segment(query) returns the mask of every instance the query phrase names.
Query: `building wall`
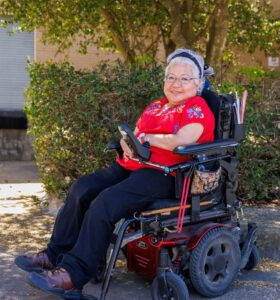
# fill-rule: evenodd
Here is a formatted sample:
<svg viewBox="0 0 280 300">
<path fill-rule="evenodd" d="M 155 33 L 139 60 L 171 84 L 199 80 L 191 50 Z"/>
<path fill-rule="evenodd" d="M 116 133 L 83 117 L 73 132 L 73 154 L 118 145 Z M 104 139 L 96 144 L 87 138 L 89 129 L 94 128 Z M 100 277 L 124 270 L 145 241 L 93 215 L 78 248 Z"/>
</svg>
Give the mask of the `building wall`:
<svg viewBox="0 0 280 300">
<path fill-rule="evenodd" d="M 34 159 L 34 155 L 32 145 L 32 139 L 27 136 L 26 130 L 18 129 L 0 129 L 0 161 L 28 161 Z"/>
<path fill-rule="evenodd" d="M 280 17 L 280 1 L 278 0 L 272 0 L 271 3 L 273 7 L 273 11 L 272 12 L 273 16 L 278 17 Z"/>
<path fill-rule="evenodd" d="M 34 55 L 34 33 L 23 32 L 18 30 L 18 23 L 8 25 L 6 29 L 0 26 L 0 111 L 22 111 L 23 108 L 24 98 L 23 90 L 28 86 L 29 78 L 27 71 L 26 73 L 27 58 L 33 59 Z M 16 33 L 11 35 L 10 31 L 15 31 Z M 0 124 L 1 122 L 1 115 L 0 117 Z"/>
<path fill-rule="evenodd" d="M 251 54 L 247 53 L 244 51 L 239 50 L 239 51 L 236 52 L 236 58 L 238 63 L 242 66 L 258 66 L 263 67 L 268 69 L 279 70 L 280 70 L 280 59 L 279 55 L 273 58 L 278 58 L 278 62 L 279 62 L 278 66 L 269 66 L 269 57 L 265 56 L 265 55 L 262 51 L 258 50 Z"/>
<path fill-rule="evenodd" d="M 66 50 L 61 54 L 57 54 L 57 46 L 46 44 L 46 45 L 41 42 L 42 33 L 38 29 L 35 32 L 35 62 L 43 63 L 49 60 L 56 62 L 61 62 L 66 59 L 77 69 L 82 69 L 89 70 L 91 69 L 102 61 L 107 61 L 112 62 L 118 59 L 122 59 L 121 55 L 106 51 L 99 50 L 96 46 L 92 45 L 88 47 L 87 54 L 82 54 L 78 52 L 79 48 L 79 38 L 71 48 Z"/>
</svg>

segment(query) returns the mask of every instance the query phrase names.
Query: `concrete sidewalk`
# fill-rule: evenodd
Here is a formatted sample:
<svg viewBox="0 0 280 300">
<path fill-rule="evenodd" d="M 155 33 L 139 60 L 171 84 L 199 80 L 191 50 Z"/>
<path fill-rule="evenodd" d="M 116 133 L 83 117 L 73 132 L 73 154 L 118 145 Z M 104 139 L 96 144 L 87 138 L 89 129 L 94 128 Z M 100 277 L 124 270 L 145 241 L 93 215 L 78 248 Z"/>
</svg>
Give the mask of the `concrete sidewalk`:
<svg viewBox="0 0 280 300">
<path fill-rule="evenodd" d="M 280 300 L 280 271 L 255 271 L 245 272 L 239 274 L 237 279 L 225 295 L 211 299 L 215 300 L 244 300 Z M 57 300 L 61 298 L 47 294 L 30 286 L 27 281 L 27 274 L 16 267 L 13 262 L 16 254 L 8 251 L 4 251 L 0 249 L 0 299 L 7 300 Z M 112 280 L 106 300 L 147 300 L 152 299 L 150 291 L 150 284 L 135 274 L 126 272 L 124 267 L 118 267 L 115 272 Z M 95 285 L 87 284 L 84 289 L 86 293 L 96 296 L 100 296 L 101 284 Z M 206 298 L 199 295 L 194 291 L 190 289 L 190 300 L 205 300 Z"/>
<path fill-rule="evenodd" d="M 40 183 L 40 176 L 38 170 L 34 161 L 0 161 L 0 184 L 3 183 Z"/>
<path fill-rule="evenodd" d="M 18 269 L 13 262 L 16 255 L 23 252 L 23 247 L 21 250 L 3 246 L 8 238 L 15 240 L 19 232 L 25 232 L 26 249 L 38 250 L 29 242 L 36 237 L 37 244 L 41 245 L 48 240 L 49 236 L 44 236 L 44 231 L 49 233 L 54 219 L 46 216 L 42 210 L 34 211 L 32 205 L 33 200 L 44 196 L 43 186 L 41 185 L 38 172 L 34 162 L 0 162 L 0 227 L 6 224 L 1 224 L 10 218 L 16 225 L 14 232 L 10 237 L 5 237 L 2 232 L 0 243 L 0 299 L 13 300 L 41 299 L 46 300 L 61 298 L 48 295 L 31 287 L 26 281 L 26 273 Z M 270 267 L 265 267 L 265 262 L 256 270 L 248 272 L 244 271 L 240 272 L 234 284 L 225 295 L 213 299 L 222 300 L 230 299 L 235 300 L 245 299 L 252 300 L 260 300 L 264 299 L 273 300 L 280 299 L 280 208 L 276 206 L 257 208 L 245 208 L 245 215 L 248 220 L 256 222 L 259 228 L 259 237 L 258 242 L 260 246 L 262 256 L 276 261 L 269 261 Z M 151 299 L 149 283 L 135 274 L 127 272 L 123 261 L 119 261 L 119 265 L 115 271 L 108 295 L 107 300 Z M 89 284 L 84 288 L 88 293 L 98 296 L 102 285 Z M 205 299 L 190 289 L 190 300 L 200 300 Z M 28 236 L 29 228 L 36 231 L 36 235 Z M 29 224 L 26 228 L 20 223 Z M 45 226 L 41 233 L 40 228 Z"/>
</svg>

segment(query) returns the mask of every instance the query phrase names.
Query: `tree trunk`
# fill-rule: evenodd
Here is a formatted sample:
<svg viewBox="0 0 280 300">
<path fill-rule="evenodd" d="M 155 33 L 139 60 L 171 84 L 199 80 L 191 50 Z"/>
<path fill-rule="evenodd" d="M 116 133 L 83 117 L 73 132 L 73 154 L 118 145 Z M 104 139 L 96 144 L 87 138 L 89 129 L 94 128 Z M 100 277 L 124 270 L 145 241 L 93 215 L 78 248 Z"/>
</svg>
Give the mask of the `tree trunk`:
<svg viewBox="0 0 280 300">
<path fill-rule="evenodd" d="M 217 0 L 213 15 L 211 19 L 209 30 L 209 37 L 206 48 L 206 59 L 205 59 L 207 63 L 213 66 L 217 65 L 220 60 L 221 60 L 223 51 L 227 40 L 227 35 L 229 24 L 229 13 L 228 8 L 229 0 Z"/>
<path fill-rule="evenodd" d="M 186 48 L 191 46 L 191 41 L 193 37 L 192 24 L 192 20 L 190 16 L 191 12 L 185 10 L 190 7 L 186 5 L 186 1 L 164 0 L 159 1 L 167 10 L 170 17 L 171 25 L 170 39 L 175 46 L 175 48 L 179 48 L 184 47 Z M 187 18 L 185 17 L 187 13 Z"/>
<path fill-rule="evenodd" d="M 103 16 L 112 32 L 113 38 L 114 41 L 118 49 L 124 58 L 125 61 L 130 63 L 134 63 L 135 62 L 135 58 L 136 56 L 134 50 L 130 48 L 129 42 L 121 33 L 120 31 L 115 24 L 118 24 L 113 15 L 109 10 L 105 9 L 101 9 L 102 16 Z"/>
</svg>

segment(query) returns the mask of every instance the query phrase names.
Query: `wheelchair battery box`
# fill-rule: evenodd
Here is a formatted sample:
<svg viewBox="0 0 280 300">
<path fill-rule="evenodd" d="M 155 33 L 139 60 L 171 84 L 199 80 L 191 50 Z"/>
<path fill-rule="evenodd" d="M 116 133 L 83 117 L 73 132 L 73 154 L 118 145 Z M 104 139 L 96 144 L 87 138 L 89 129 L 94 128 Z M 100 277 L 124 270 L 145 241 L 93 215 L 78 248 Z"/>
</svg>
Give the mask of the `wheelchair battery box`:
<svg viewBox="0 0 280 300">
<path fill-rule="evenodd" d="M 129 271 L 133 271 L 142 276 L 146 278 L 151 280 L 155 277 L 157 273 L 158 261 L 158 253 L 160 249 L 157 245 L 157 240 L 152 236 L 146 236 L 142 238 L 132 242 L 127 245 L 127 267 Z"/>
</svg>

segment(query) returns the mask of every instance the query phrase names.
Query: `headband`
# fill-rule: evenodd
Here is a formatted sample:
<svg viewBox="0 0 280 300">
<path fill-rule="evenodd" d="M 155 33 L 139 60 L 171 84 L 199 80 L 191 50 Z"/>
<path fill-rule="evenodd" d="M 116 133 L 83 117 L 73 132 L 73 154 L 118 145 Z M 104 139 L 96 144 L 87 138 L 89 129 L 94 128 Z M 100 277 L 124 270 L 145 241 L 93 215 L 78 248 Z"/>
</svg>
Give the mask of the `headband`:
<svg viewBox="0 0 280 300">
<path fill-rule="evenodd" d="M 197 67 L 199 71 L 199 78 L 203 77 L 202 76 L 202 72 L 201 67 L 199 63 L 196 58 L 192 55 L 186 52 L 181 52 L 183 53 L 179 53 L 173 56 L 170 60 L 168 64 L 169 65 L 172 60 L 178 57 L 184 57 L 189 59 L 193 61 Z"/>
</svg>

